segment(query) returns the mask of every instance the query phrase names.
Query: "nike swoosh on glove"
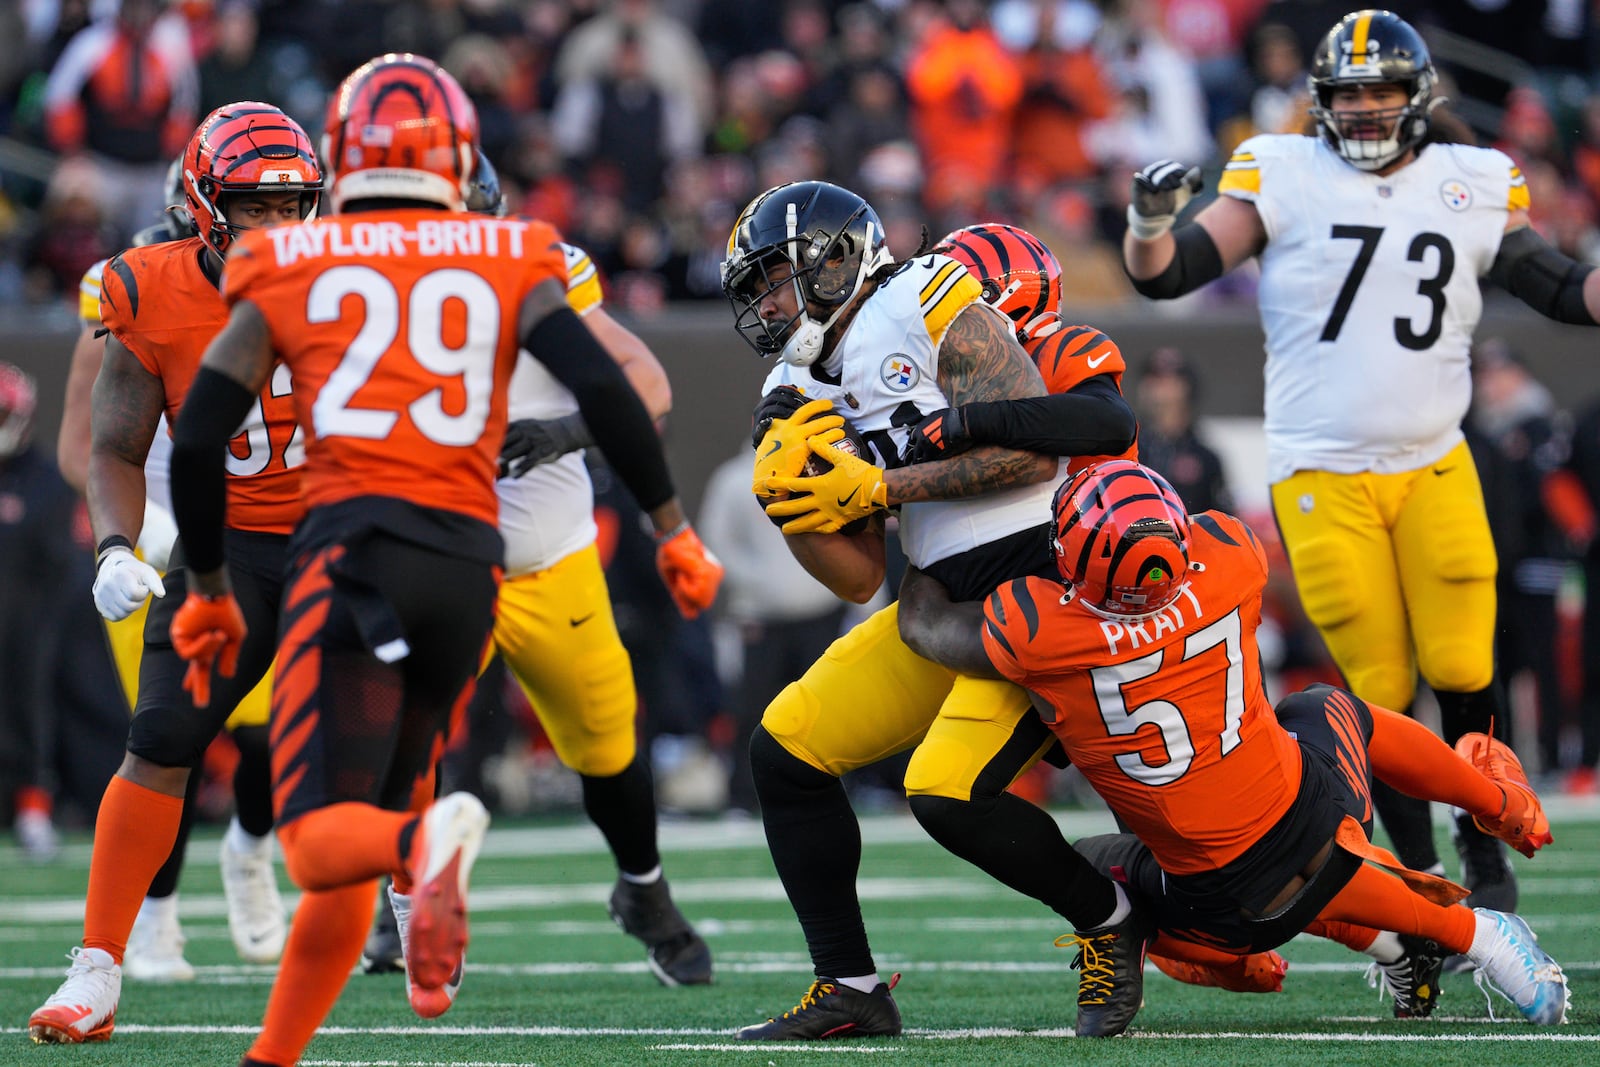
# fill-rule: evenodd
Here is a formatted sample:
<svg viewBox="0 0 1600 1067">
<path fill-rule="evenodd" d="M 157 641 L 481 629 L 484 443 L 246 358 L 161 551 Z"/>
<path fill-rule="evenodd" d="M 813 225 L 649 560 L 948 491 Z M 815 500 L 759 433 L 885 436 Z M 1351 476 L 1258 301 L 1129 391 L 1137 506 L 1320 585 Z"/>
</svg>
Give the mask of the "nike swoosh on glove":
<svg viewBox="0 0 1600 1067">
<path fill-rule="evenodd" d="M 772 477 L 767 482 L 769 493 L 788 492 L 791 496 L 766 505 L 766 513 L 773 518 L 791 518 L 781 527 L 786 536 L 801 533 L 836 533 L 852 522 L 886 508 L 887 489 L 883 471 L 873 464 L 835 448 L 818 437 L 807 442 L 811 452 L 834 465 L 827 472 L 811 477 Z"/>
<path fill-rule="evenodd" d="M 247 627 L 237 602 L 231 593 L 215 598 L 191 592 L 174 616 L 170 631 L 174 649 L 189 665 L 183 680 L 183 688 L 190 693 L 196 707 L 209 705 L 211 673 L 214 664 L 221 677 L 234 676 Z"/>
<path fill-rule="evenodd" d="M 95 605 L 105 619 L 115 622 L 126 618 L 141 607 L 149 596 L 165 597 L 165 589 L 160 574 L 152 567 L 137 558 L 131 550 L 121 546 L 108 549 L 101 558 L 92 590 Z"/>
<path fill-rule="evenodd" d="M 798 477 L 811 454 L 807 446 L 807 440 L 817 437 L 830 444 L 845 437 L 843 416 L 833 413 L 831 400 L 823 398 L 804 403 L 790 417 L 774 419 L 758 444 L 752 477 L 752 492 L 759 497 L 770 497 L 773 491 L 763 488 L 773 477 Z"/>
<path fill-rule="evenodd" d="M 693 529 L 686 525 L 681 531 L 659 542 L 657 548 L 657 569 L 681 614 L 688 619 L 693 619 L 713 604 L 725 570 L 717 557 L 704 546 Z"/>
</svg>

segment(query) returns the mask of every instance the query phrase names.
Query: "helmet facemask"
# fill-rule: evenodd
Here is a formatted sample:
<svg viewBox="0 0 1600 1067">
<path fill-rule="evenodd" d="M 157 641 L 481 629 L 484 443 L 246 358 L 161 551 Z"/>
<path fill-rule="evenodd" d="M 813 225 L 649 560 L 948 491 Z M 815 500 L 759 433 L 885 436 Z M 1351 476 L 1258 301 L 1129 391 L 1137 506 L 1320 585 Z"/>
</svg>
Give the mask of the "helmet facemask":
<svg viewBox="0 0 1600 1067">
<path fill-rule="evenodd" d="M 1421 141 L 1426 132 L 1428 115 L 1438 101 L 1432 100 L 1433 76 L 1431 71 L 1424 71 L 1408 82 L 1383 82 L 1379 84 L 1399 84 L 1407 93 L 1407 104 L 1397 108 L 1354 111 L 1332 109 L 1332 99 L 1337 89 L 1354 84 L 1350 81 L 1313 82 L 1312 89 L 1317 102 L 1310 110 L 1324 141 L 1352 165 L 1365 171 L 1376 171 L 1388 166 Z M 1379 127 L 1385 132 L 1382 137 L 1356 136 L 1365 127 Z"/>
<path fill-rule="evenodd" d="M 833 234 L 821 229 L 810 234 L 798 233 L 798 210 L 792 203 L 788 208 L 788 238 L 758 249 L 747 249 L 736 243 L 723 267 L 724 290 L 734 307 L 736 331 L 762 356 L 778 355 L 787 364 L 807 367 L 823 355 L 828 331 L 847 311 L 873 271 L 892 260 L 872 218 L 865 220 L 865 242 L 852 235 L 850 224 L 867 209 L 863 208 Z M 791 287 L 797 311 L 787 319 L 767 319 L 762 316 L 762 305 L 771 300 L 774 291 L 786 285 Z M 815 304 L 826 317 L 819 320 L 811 311 Z"/>
</svg>

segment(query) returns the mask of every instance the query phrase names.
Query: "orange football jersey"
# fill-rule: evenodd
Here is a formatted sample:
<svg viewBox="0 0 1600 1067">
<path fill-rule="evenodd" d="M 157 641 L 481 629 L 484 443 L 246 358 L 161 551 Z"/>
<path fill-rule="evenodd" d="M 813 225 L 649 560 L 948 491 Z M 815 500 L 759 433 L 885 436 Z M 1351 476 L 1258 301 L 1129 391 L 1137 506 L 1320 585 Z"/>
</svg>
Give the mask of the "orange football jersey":
<svg viewBox="0 0 1600 1067">
<path fill-rule="evenodd" d="M 1298 794 L 1302 761 L 1296 742 L 1279 725 L 1263 687 L 1256 638 L 1267 568 L 1262 546 L 1244 522 L 1217 511 L 1191 516 L 1191 576 L 1182 594 L 1169 606 L 1141 619 L 1115 619 L 1095 614 L 1065 594 L 1062 584 L 1037 577 L 1017 579 L 993 593 L 985 603 L 984 643 L 994 665 L 1009 679 L 1036 694 L 1053 709 L 1052 727 L 1075 765 L 1170 874 L 1210 871 L 1239 856 L 1279 820 Z"/>
<path fill-rule="evenodd" d="M 1086 325 L 1063 325 L 1060 329 L 1026 343 L 1024 347 L 1038 367 L 1050 395 L 1065 393 L 1090 378 L 1099 375 L 1109 375 L 1120 393 L 1126 364 L 1118 345 L 1106 335 L 1094 327 Z M 1091 465 L 1109 459 L 1138 460 L 1137 439 L 1126 451 L 1118 455 L 1069 457 L 1069 474 L 1074 474 Z"/>
<path fill-rule="evenodd" d="M 293 372 L 300 424 L 306 435 L 305 497 L 312 508 L 360 496 L 384 496 L 467 515 L 492 525 L 497 522 L 496 464 L 507 421 L 507 385 L 518 354 L 518 314 L 526 294 L 541 282 L 553 280 L 565 290 L 566 267 L 558 233 L 543 222 L 464 215 L 431 208 L 354 214 L 246 234 L 229 257 L 223 292 L 227 302 L 250 301 L 265 318 L 273 348 Z"/>
<path fill-rule="evenodd" d="M 205 248 L 199 237 L 129 249 L 108 262 L 102 277 L 101 316 L 105 327 L 163 384 L 168 425 L 173 425 L 210 342 L 228 320 L 228 306 L 199 264 Z M 287 368 L 278 366 L 229 446 L 227 526 L 237 529 L 277 533 L 291 533 L 304 513 L 300 467 L 304 459 Z"/>
</svg>

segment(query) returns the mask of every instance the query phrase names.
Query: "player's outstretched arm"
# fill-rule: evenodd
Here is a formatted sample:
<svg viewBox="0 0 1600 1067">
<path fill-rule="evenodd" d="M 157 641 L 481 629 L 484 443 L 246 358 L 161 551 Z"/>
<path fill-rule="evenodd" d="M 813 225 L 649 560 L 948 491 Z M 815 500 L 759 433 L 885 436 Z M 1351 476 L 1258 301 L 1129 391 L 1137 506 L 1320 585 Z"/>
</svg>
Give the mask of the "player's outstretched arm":
<svg viewBox="0 0 1600 1067">
<path fill-rule="evenodd" d="M 1501 244 L 1489 273 L 1491 279 L 1538 312 L 1553 320 L 1569 324 L 1600 325 L 1600 273 L 1593 265 L 1577 262 L 1551 246 L 1528 224 L 1528 214 L 1524 209 L 1511 212 Z"/>
<path fill-rule="evenodd" d="M 524 350 L 545 365 L 552 375 L 573 394 L 585 423 L 612 468 L 650 518 L 656 534 L 658 570 L 681 613 L 691 618 L 712 604 L 724 572 L 719 562 L 700 542 L 678 501 L 658 435 L 643 402 L 623 371 L 569 307 L 564 289 L 553 280 L 538 284 L 524 300 L 519 319 L 519 334 Z"/>
<path fill-rule="evenodd" d="M 1184 295 L 1227 273 L 1265 246 L 1267 233 L 1253 204 L 1224 195 L 1218 197 L 1186 225 L 1174 227 L 1178 212 L 1200 188 L 1198 170 L 1165 160 L 1148 165 L 1133 176 L 1128 219 L 1130 225 L 1123 242 L 1123 266 L 1138 292 L 1152 299 L 1169 299 Z"/>
<path fill-rule="evenodd" d="M 951 324 L 939 347 L 938 385 L 953 406 L 980 401 L 995 401 L 1044 396 L 1046 390 L 1037 368 L 1018 342 L 1005 320 L 985 306 L 975 304 L 962 311 Z M 1059 465 L 1055 456 L 986 445 L 947 460 L 891 469 L 884 473 L 887 506 L 922 501 L 957 499 L 1054 479 Z"/>
<path fill-rule="evenodd" d="M 1117 455 L 1129 449 L 1137 429 L 1136 415 L 1109 375 L 1100 374 L 1083 381 L 1066 392 L 1006 401 L 975 402 L 932 414 L 915 428 L 908 440 L 906 457 L 911 464 L 933 461 L 961 453 L 974 445 L 989 444 L 1059 456 Z"/>
<path fill-rule="evenodd" d="M 914 566 L 908 568 L 901 584 L 899 596 L 898 622 L 901 639 L 918 655 L 968 676 L 1000 679 L 1002 675 L 992 664 L 981 638 L 984 610 L 982 601 L 952 602 L 945 585 Z"/>
</svg>

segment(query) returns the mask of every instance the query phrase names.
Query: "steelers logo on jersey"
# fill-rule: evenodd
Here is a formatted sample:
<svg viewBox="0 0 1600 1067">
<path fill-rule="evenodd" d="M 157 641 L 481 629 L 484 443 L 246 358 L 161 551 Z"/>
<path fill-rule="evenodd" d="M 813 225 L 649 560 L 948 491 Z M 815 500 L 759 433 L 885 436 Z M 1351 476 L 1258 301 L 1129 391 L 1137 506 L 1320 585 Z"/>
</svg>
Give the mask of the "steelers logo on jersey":
<svg viewBox="0 0 1600 1067">
<path fill-rule="evenodd" d="M 1451 210 L 1459 212 L 1467 210 L 1472 204 L 1472 193 L 1468 186 L 1463 182 L 1457 179 L 1449 179 L 1440 186 L 1440 194 L 1443 201 Z"/>
<path fill-rule="evenodd" d="M 900 393 L 908 392 L 916 386 L 920 380 L 920 370 L 910 357 L 903 353 L 892 353 L 883 360 L 880 369 L 880 379 L 889 390 Z"/>
</svg>

